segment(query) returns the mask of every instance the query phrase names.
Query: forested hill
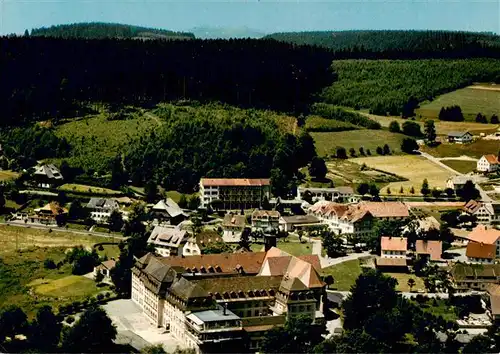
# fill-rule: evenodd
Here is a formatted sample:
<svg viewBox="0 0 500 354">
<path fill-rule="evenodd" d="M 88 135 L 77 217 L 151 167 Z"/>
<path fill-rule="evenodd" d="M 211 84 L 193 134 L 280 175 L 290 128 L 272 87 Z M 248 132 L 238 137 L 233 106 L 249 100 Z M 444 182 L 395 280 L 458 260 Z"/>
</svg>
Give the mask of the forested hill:
<svg viewBox="0 0 500 354">
<path fill-rule="evenodd" d="M 381 52 L 386 51 L 404 51 L 411 50 L 417 52 L 442 52 L 457 51 L 463 48 L 490 47 L 500 48 L 500 36 L 490 33 L 459 32 L 449 31 L 432 31 L 374 30 L 354 30 L 352 31 L 327 31 L 305 32 L 287 32 L 270 34 L 264 38 L 268 38 L 298 44 L 317 45 L 339 51 L 349 50 Z"/>
<path fill-rule="evenodd" d="M 112 23 L 104 23 L 93 22 L 89 23 L 81 23 L 57 25 L 46 28 L 44 27 L 31 30 L 31 36 L 55 37 L 60 38 L 75 38 L 98 39 L 112 38 L 129 39 L 195 39 L 194 34 L 186 32 L 176 32 L 168 30 L 142 27 L 138 26 Z"/>
</svg>

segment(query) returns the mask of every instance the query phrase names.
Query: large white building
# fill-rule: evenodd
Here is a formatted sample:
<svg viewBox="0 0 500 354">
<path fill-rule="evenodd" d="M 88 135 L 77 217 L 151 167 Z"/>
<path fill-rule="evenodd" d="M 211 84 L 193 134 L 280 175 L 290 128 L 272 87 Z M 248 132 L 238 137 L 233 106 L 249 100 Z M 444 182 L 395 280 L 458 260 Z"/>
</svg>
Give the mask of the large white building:
<svg viewBox="0 0 500 354">
<path fill-rule="evenodd" d="M 470 200 L 464 207 L 464 211 L 468 214 L 476 217 L 478 223 L 484 225 L 489 226 L 496 225 L 500 224 L 500 203 L 483 202 L 479 202 L 474 200 Z"/>
<path fill-rule="evenodd" d="M 216 201 L 219 203 L 218 208 L 226 210 L 236 210 L 254 208 L 260 208 L 264 199 L 270 200 L 270 179 L 264 179 L 218 178 L 201 178 L 199 188 L 202 208 L 207 208 L 212 202 Z"/>
<path fill-rule="evenodd" d="M 297 187 L 297 199 L 304 200 L 304 196 L 307 192 L 310 194 L 313 202 L 324 200 L 327 201 L 343 202 L 350 203 L 354 203 L 359 201 L 359 197 L 355 196 L 352 187 L 341 186 L 340 187 L 332 188 L 306 187 Z"/>
<path fill-rule="evenodd" d="M 493 154 L 487 154 L 489 155 L 484 155 L 478 160 L 477 164 L 477 168 L 476 168 L 478 172 L 486 172 L 484 173 L 494 172 L 500 169 L 500 163 L 497 156 Z"/>
<path fill-rule="evenodd" d="M 372 233 L 373 219 L 386 220 L 401 220 L 409 217 L 409 209 L 404 203 L 398 202 L 363 202 L 356 204 L 341 204 L 333 202 L 319 201 L 309 208 L 308 213 L 315 216 L 328 225 L 331 230 L 338 234 L 353 234 L 361 236 L 365 236 Z"/>
<path fill-rule="evenodd" d="M 165 328 L 169 332 L 186 347 L 194 349 L 198 352 L 230 352 L 258 351 L 262 339 L 266 331 L 276 326 L 282 326 L 289 317 L 299 315 L 308 315 L 313 324 L 324 323 L 323 304 L 325 297 L 325 284 L 317 273 L 320 268 L 319 258 L 315 255 L 303 256 L 299 258 L 287 254 L 276 248 L 272 248 L 267 252 L 258 252 L 159 258 L 149 254 L 139 259 L 132 270 L 132 300 L 139 305 L 147 319 L 156 326 Z"/>
</svg>

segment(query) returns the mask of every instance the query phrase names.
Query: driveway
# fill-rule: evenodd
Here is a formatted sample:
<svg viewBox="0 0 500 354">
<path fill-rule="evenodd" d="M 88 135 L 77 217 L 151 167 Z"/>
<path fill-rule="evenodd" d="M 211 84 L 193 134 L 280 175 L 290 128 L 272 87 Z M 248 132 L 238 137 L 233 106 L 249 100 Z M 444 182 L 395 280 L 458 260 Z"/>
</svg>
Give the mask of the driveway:
<svg viewBox="0 0 500 354">
<path fill-rule="evenodd" d="M 160 329 L 150 323 L 138 305 L 129 299 L 121 299 L 106 303 L 103 307 L 117 328 L 118 335 L 115 341 L 119 344 L 129 344 L 137 350 L 141 350 L 147 346 L 157 344 L 162 344 L 164 348 L 167 352 L 174 352 L 177 346 L 182 347 L 181 343 L 170 333 L 164 333 L 164 329 Z"/>
</svg>

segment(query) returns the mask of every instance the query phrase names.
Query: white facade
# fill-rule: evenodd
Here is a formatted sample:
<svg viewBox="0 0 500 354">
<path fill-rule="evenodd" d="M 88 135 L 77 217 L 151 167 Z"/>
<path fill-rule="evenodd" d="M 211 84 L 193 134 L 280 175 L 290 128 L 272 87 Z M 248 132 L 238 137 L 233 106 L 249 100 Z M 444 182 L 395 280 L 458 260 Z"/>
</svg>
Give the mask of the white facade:
<svg viewBox="0 0 500 354">
<path fill-rule="evenodd" d="M 396 251 L 386 250 L 382 250 L 381 253 L 381 257 L 388 258 L 406 258 L 406 251 Z"/>
<path fill-rule="evenodd" d="M 201 250 L 198 244 L 197 243 L 195 238 L 190 238 L 183 247 L 182 251 L 182 255 L 184 256 L 201 255 Z"/>
<path fill-rule="evenodd" d="M 450 142 L 461 143 L 459 144 L 466 143 L 470 143 L 473 139 L 473 135 L 468 132 L 466 132 L 462 134 L 453 135 L 449 135 L 448 138 Z"/>
<path fill-rule="evenodd" d="M 219 200 L 219 187 L 217 186 L 204 186 L 201 182 L 200 184 L 200 189 L 201 207 L 206 208 L 215 200 Z"/>
<path fill-rule="evenodd" d="M 480 172 L 486 172 L 486 173 L 490 172 L 494 172 L 498 170 L 499 166 L 498 162 L 494 163 L 490 162 L 486 157 L 487 156 L 483 156 L 478 160 L 476 169 Z"/>
<path fill-rule="evenodd" d="M 493 264 L 494 262 L 494 260 L 493 259 L 483 258 L 477 258 L 467 257 L 467 258 L 468 263 L 479 264 Z"/>
<path fill-rule="evenodd" d="M 352 203 L 358 202 L 359 198 L 356 196 L 354 196 L 354 192 L 352 188 L 348 187 L 330 188 L 324 188 L 302 187 L 297 187 L 297 199 L 303 200 L 305 191 L 311 192 L 313 202 L 324 200 L 329 201 Z"/>
</svg>

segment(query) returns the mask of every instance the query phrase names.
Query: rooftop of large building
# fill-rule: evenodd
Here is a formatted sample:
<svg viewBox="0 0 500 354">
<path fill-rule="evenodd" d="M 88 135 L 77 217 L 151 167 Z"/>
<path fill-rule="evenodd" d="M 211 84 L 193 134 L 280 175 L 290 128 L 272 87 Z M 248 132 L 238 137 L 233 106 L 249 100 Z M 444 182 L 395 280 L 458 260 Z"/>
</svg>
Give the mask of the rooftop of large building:
<svg viewBox="0 0 500 354">
<path fill-rule="evenodd" d="M 455 263 L 451 268 L 451 274 L 455 280 L 477 280 L 478 278 L 487 279 L 495 279 L 500 276 L 500 264 L 471 264 Z"/>
<path fill-rule="evenodd" d="M 432 240 L 417 240 L 415 245 L 417 254 L 426 254 L 430 256 L 430 260 L 439 260 L 441 259 L 442 251 L 442 241 Z"/>
<path fill-rule="evenodd" d="M 483 225 L 479 225 L 471 231 L 467 237 L 469 241 L 473 241 L 478 243 L 491 244 L 495 244 L 498 239 L 499 239 L 500 235 L 500 230 L 489 228 Z"/>
<path fill-rule="evenodd" d="M 407 238 L 403 237 L 398 237 L 384 236 L 382 237 L 381 238 L 381 250 L 386 251 L 406 251 L 407 249 Z"/>
<path fill-rule="evenodd" d="M 63 177 L 59 170 L 55 165 L 51 164 L 45 164 L 37 166 L 36 166 L 35 170 L 34 175 L 39 176 L 44 176 L 48 178 L 48 179 L 61 180 L 63 179 Z"/>
<path fill-rule="evenodd" d="M 496 254 L 496 245 L 492 244 L 487 244 L 475 242 L 472 241 L 468 243 L 466 250 L 466 256 L 470 258 L 476 258 L 489 259 L 491 260 L 495 258 Z"/>
<path fill-rule="evenodd" d="M 176 217 L 181 215 L 186 216 L 187 216 L 182 210 L 177 203 L 172 200 L 171 198 L 169 198 L 160 201 L 152 207 L 153 212 L 154 211 L 161 212 L 165 212 L 171 217 Z"/>
<path fill-rule="evenodd" d="M 255 179 L 233 178 L 201 178 L 200 183 L 204 186 L 243 186 L 241 187 L 250 186 L 270 186 L 270 179 Z"/>
<path fill-rule="evenodd" d="M 91 198 L 87 205 L 87 208 L 92 209 L 116 209 L 120 208 L 118 203 L 115 199 L 99 198 Z"/>
<path fill-rule="evenodd" d="M 155 226 L 147 242 L 158 246 L 162 246 L 174 248 L 178 248 L 183 241 L 186 241 L 187 237 L 187 231 L 176 228 L 159 226 Z"/>
<path fill-rule="evenodd" d="M 376 218 L 399 217 L 409 217 L 409 209 L 403 202 L 363 202 L 356 204 L 343 204 L 326 201 L 320 201 L 311 206 L 309 210 L 314 213 L 325 216 L 330 216 L 335 214 L 339 218 L 353 222 L 363 219 L 365 216 L 370 215 Z"/>
</svg>

